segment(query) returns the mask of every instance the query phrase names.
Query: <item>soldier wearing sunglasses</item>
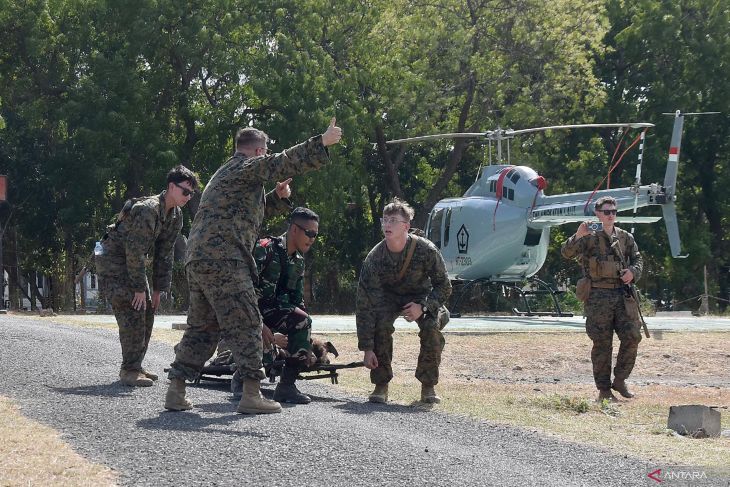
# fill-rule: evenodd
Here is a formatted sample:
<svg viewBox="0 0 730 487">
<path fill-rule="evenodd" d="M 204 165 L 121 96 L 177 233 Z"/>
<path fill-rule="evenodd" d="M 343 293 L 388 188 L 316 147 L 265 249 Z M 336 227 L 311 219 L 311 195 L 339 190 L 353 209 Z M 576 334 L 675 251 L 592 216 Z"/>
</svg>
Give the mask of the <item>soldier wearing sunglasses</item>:
<svg viewBox="0 0 730 487">
<path fill-rule="evenodd" d="M 122 362 L 119 376 L 123 384 L 130 386 L 151 386 L 158 376 L 142 367 L 153 327 L 154 314 L 160 304 L 160 293 L 169 291 L 172 277 L 173 247 L 183 225 L 181 208 L 189 201 L 198 185 L 197 175 L 180 164 L 167 173 L 167 189 L 158 195 L 128 200 L 119 214 L 116 222 L 108 227 L 106 233 L 95 251 L 95 261 L 101 289 L 111 304 L 118 324 L 122 355 Z M 149 287 L 145 273 L 145 255 L 152 256 L 152 294 Z"/>
<path fill-rule="evenodd" d="M 595 213 L 603 228 L 592 232 L 586 222 L 581 223 L 575 234 L 564 243 L 561 252 L 564 257 L 579 259 L 584 274 L 590 281 L 590 292 L 585 303 L 586 331 L 593 343 L 591 355 L 595 385 L 599 391 L 598 400 L 616 401 L 612 389 L 626 398 L 635 397 L 625 383 L 634 366 L 641 337 L 641 323 L 627 312 L 624 287 L 640 278 L 644 262 L 632 234 L 616 226 L 617 203 L 613 197 L 604 196 L 595 202 Z M 620 340 L 620 344 L 614 370 L 614 378 L 611 382 L 612 342 L 614 331 Z M 619 251 L 624 259 L 617 258 Z"/>
<path fill-rule="evenodd" d="M 205 188 L 191 228 L 186 254 L 186 272 L 190 293 L 187 328 L 175 349 L 176 355 L 168 376 L 171 382 L 166 396 L 164 408 L 175 411 L 187 410 L 194 406 L 185 396 L 185 380 L 195 380 L 204 364 L 212 355 L 221 337 L 230 348 L 243 384 L 243 394 L 236 411 L 244 414 L 281 413 L 281 405 L 260 395 L 260 382 L 265 376 L 262 364 L 263 342 L 261 333 L 266 333 L 265 339 L 271 343 L 275 337 L 263 327 L 255 286 L 258 276 L 253 250 L 264 216 L 280 206 L 280 199 L 289 192 L 288 184 L 292 176 L 317 169 L 330 161 L 327 147 L 340 141 L 342 132 L 333 118 L 324 133 L 276 154 L 268 154 L 269 137 L 260 130 L 250 127 L 239 130 L 236 136 L 234 155 L 216 171 Z M 267 194 L 263 185 L 269 181 L 279 181 L 275 190 Z"/>
</svg>

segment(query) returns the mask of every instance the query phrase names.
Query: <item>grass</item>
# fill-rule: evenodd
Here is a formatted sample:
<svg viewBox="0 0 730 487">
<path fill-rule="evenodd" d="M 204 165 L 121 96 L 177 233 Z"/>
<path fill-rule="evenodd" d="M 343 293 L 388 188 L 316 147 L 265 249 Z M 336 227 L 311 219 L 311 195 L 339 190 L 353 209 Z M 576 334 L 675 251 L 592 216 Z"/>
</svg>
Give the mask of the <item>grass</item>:
<svg viewBox="0 0 730 487">
<path fill-rule="evenodd" d="M 0 486 L 35 485 L 60 486 L 72 485 L 81 486 L 117 486 L 115 472 L 108 468 L 88 462 L 62 441 L 57 432 L 50 428 L 24 418 L 16 405 L 8 399 L 0 396 Z"/>
<path fill-rule="evenodd" d="M 664 333 L 662 339 L 644 340 L 640 346 L 637 364 L 629 383 L 637 394 L 636 398 L 615 403 L 595 403 L 597 392 L 593 384 L 590 360 L 590 342 L 585 334 L 572 332 L 510 333 L 462 333 L 446 335 L 447 343 L 443 356 L 440 382 L 436 389 L 443 399 L 440 405 L 426 406 L 419 403 L 420 385 L 413 376 L 419 347 L 417 333 L 397 332 L 395 336 L 394 378 L 389 389 L 389 400 L 402 404 L 433 408 L 449 414 L 464 415 L 536 431 L 571 441 L 607 449 L 622 455 L 628 454 L 656 464 L 688 465 L 726 470 L 730 456 L 730 437 L 692 439 L 675 435 L 666 429 L 669 409 L 671 405 L 700 404 L 720 407 L 723 431 L 730 429 L 730 349 L 730 332 Z M 367 369 L 359 368 L 341 370 L 338 387 L 358 396 L 365 397 L 372 389 Z M 363 359 L 354 334 L 317 335 L 332 341 L 340 352 L 339 364 Z M 179 341 L 182 331 L 154 329 L 153 339 L 173 345 Z M 116 329 L 116 325 L 101 325 L 74 320 L 72 316 L 56 316 L 45 320 L 88 327 Z"/>
</svg>

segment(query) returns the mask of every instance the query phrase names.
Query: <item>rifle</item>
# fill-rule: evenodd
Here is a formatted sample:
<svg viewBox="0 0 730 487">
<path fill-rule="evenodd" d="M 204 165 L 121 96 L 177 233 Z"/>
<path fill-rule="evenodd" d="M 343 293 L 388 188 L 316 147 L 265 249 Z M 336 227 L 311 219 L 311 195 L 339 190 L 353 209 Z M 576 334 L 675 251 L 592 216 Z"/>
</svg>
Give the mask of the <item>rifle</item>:
<svg viewBox="0 0 730 487">
<path fill-rule="evenodd" d="M 623 285 L 625 295 L 633 298 L 637 308 L 641 324 L 646 338 L 650 338 L 650 334 L 646 323 L 640 308 L 638 293 L 633 282 Z M 623 253 L 618 247 L 619 241 L 617 236 L 613 234 L 612 239 L 611 248 L 614 253 L 619 259 L 622 269 L 629 269 Z"/>
</svg>

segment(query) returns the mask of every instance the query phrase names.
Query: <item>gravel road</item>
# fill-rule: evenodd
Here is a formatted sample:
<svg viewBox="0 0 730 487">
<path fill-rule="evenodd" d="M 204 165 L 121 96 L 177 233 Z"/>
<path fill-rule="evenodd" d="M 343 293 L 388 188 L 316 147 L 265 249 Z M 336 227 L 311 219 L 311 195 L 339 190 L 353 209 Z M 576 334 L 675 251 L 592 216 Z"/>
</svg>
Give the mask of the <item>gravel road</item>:
<svg viewBox="0 0 730 487">
<path fill-rule="evenodd" d="M 657 468 L 656 464 L 562 441 L 527 431 L 404 405 L 374 405 L 315 380 L 302 384 L 301 389 L 314 397 L 310 405 L 286 407 L 281 415 L 238 416 L 230 393 L 220 385 L 187 388 L 196 407 L 190 412 L 172 413 L 162 408 L 166 384 L 162 371 L 174 358 L 170 345 L 152 342 L 144 365 L 162 376 L 152 388 L 127 388 L 118 381 L 120 354 L 117 334 L 109 330 L 87 329 L 0 316 L 0 394 L 18 402 L 24 415 L 62 432 L 64 440 L 90 461 L 107 465 L 119 472 L 121 485 L 185 486 L 190 485 L 282 485 L 307 484 L 333 486 L 374 485 L 553 486 L 654 485 L 646 474 Z"/>
</svg>

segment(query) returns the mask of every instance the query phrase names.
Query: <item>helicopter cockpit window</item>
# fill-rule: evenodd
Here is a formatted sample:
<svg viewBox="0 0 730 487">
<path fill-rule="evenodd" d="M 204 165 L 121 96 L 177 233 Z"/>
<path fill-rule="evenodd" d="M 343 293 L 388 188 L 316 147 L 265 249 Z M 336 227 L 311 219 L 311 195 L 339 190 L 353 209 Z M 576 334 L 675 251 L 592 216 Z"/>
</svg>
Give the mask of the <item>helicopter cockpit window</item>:
<svg viewBox="0 0 730 487">
<path fill-rule="evenodd" d="M 505 188 L 505 192 L 506 198 L 510 200 L 514 200 L 514 189 L 512 188 Z"/>
<path fill-rule="evenodd" d="M 510 180 L 515 184 L 519 181 L 520 177 L 520 176 L 519 172 L 515 171 L 510 177 Z"/>
<path fill-rule="evenodd" d="M 432 211 L 428 227 L 428 231 L 427 238 L 432 241 L 437 248 L 441 249 L 441 232 L 443 217 L 443 209 L 439 208 Z"/>
</svg>

